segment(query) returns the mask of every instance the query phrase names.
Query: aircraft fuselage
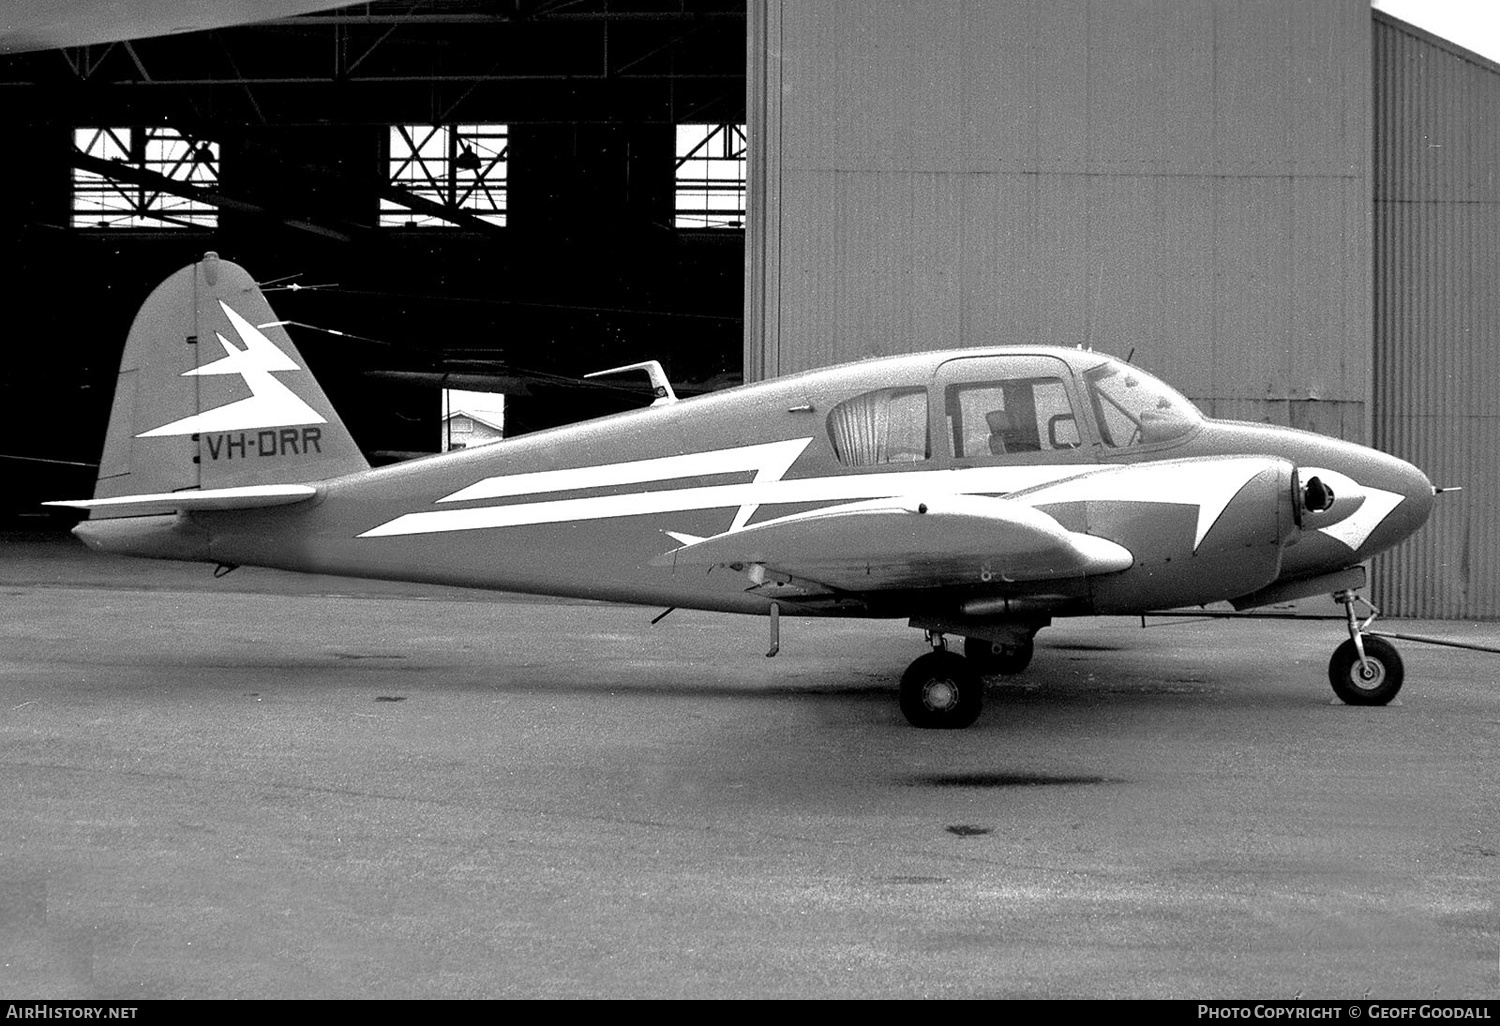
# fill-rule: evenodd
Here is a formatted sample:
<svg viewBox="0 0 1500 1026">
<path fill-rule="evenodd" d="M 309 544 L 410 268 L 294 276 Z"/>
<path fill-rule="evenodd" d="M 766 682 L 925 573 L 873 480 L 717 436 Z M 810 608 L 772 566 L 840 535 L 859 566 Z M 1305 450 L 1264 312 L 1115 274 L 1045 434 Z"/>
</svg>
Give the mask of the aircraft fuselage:
<svg viewBox="0 0 1500 1026">
<path fill-rule="evenodd" d="M 764 614 L 773 600 L 806 614 L 908 616 L 916 609 L 984 608 L 985 598 L 1031 598 L 1031 608 L 1066 613 L 1132 612 L 1238 598 L 1281 581 L 1315 578 L 1359 563 L 1408 535 L 1426 519 L 1432 486 L 1414 466 L 1371 449 L 1293 429 L 1186 417 L 1158 439 L 1121 437 L 1131 410 L 1118 413 L 1089 394 L 1091 368 L 1153 380 L 1095 354 L 1069 350 L 1011 349 L 925 354 L 822 370 L 320 482 L 312 501 L 273 509 L 189 514 L 200 557 L 211 561 L 668 606 Z M 1068 528 L 1116 542 L 1135 556 L 1132 566 L 1117 573 L 1071 580 L 1012 580 L 980 556 L 945 571 L 942 587 L 926 586 L 920 574 L 876 589 L 835 588 L 832 595 L 769 594 L 753 580 L 757 565 L 659 565 L 682 537 L 706 538 L 822 507 L 894 496 L 919 502 L 950 494 L 1009 497 L 1044 511 Z M 869 453 L 839 452 L 839 433 L 876 433 L 880 416 L 859 409 L 847 429 L 829 423 L 848 403 L 892 395 L 913 408 L 925 400 L 922 437 L 908 424 L 908 452 L 878 452 L 878 438 L 854 437 Z M 967 391 L 1021 408 L 1031 420 L 1015 449 L 998 453 L 956 433 Z M 1318 471 L 1358 485 L 1358 506 L 1334 523 L 1299 509 L 1293 482 Z M 318 442 L 301 431 L 206 440 L 203 452 L 211 460 L 269 459 Z M 94 521 L 80 533 L 110 532 L 113 521 Z M 1064 411 L 1040 420 L 1037 404 Z"/>
</svg>

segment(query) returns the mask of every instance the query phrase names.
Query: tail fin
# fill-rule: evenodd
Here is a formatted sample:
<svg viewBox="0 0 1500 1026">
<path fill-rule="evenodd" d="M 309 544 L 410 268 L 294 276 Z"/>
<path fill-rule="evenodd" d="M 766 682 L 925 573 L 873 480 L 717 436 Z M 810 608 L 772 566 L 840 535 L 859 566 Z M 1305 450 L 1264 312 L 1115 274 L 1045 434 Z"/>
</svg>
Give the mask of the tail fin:
<svg viewBox="0 0 1500 1026">
<path fill-rule="evenodd" d="M 153 291 L 136 316 L 125 347 L 95 493 L 97 499 L 170 492 L 296 484 L 368 469 L 368 465 L 251 276 L 242 268 L 208 252 L 201 261 L 175 273 Z M 95 516 L 111 515 L 107 506 L 95 510 Z"/>
</svg>

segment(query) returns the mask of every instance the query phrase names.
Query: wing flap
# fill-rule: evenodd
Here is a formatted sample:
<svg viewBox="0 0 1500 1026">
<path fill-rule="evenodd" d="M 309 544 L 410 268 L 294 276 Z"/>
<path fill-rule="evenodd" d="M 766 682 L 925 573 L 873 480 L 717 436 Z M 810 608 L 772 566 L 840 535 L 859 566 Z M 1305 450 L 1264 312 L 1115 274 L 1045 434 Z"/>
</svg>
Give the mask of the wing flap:
<svg viewBox="0 0 1500 1026">
<path fill-rule="evenodd" d="M 1024 581 L 1069 578 L 1110 573 L 1129 568 L 1135 559 L 1128 549 L 1106 539 L 1067 530 L 1046 512 L 1002 498 L 949 494 L 926 501 L 910 497 L 863 501 L 787 516 L 685 544 L 652 560 L 654 566 L 755 565 L 847 590 L 933 586 L 989 580 Z"/>
<path fill-rule="evenodd" d="M 42 505 L 92 510 L 103 510 L 122 515 L 142 515 L 159 513 L 249 509 L 293 504 L 314 497 L 317 489 L 311 485 L 291 484 L 287 485 L 262 485 L 121 496 L 106 498 L 48 501 Z"/>
</svg>

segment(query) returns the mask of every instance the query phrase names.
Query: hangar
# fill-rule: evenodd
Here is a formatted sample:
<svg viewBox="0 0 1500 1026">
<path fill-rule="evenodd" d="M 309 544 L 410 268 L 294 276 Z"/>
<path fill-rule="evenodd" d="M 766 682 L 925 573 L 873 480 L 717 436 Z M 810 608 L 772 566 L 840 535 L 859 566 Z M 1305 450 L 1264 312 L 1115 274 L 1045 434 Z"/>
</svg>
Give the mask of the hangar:
<svg viewBox="0 0 1500 1026">
<path fill-rule="evenodd" d="M 656 357 L 686 392 L 872 355 L 1016 341 L 1095 347 L 1163 373 L 1212 415 L 1293 425 L 1376 445 L 1421 465 L 1437 483 L 1467 487 L 1414 541 L 1376 565 L 1373 598 L 1394 615 L 1500 617 L 1500 541 L 1485 511 L 1495 486 L 1496 279 L 1500 261 L 1495 129 L 1497 65 L 1369 9 L 1365 0 L 1116 3 L 1100 0 L 831 3 L 806 0 L 382 0 L 206 32 L 11 54 L 0 59 L 0 123 L 10 143 L 3 173 L 9 355 L 3 378 L 10 519 L 30 517 L 41 499 L 76 493 L 102 438 L 121 343 L 138 302 L 165 275 L 212 248 L 281 287 L 273 300 L 364 449 L 391 457 L 438 448 L 441 414 L 432 383 L 493 384 L 507 394 L 506 431 L 514 434 L 650 401 L 631 385 L 580 382 L 585 372 Z"/>
</svg>

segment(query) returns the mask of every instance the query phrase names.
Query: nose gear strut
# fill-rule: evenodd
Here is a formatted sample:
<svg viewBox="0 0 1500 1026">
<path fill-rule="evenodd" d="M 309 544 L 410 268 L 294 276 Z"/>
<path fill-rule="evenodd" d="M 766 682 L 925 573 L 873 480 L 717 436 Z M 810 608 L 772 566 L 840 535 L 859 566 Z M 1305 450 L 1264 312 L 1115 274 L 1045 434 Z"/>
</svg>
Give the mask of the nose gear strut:
<svg viewBox="0 0 1500 1026">
<path fill-rule="evenodd" d="M 1333 595 L 1334 601 L 1344 607 L 1349 634 L 1363 672 L 1370 672 L 1370 667 L 1365 653 L 1363 637 L 1364 633 L 1379 615 L 1379 609 L 1355 591 L 1346 589 Z M 1369 611 L 1369 615 L 1362 623 L 1358 621 L 1353 607 L 1356 602 L 1362 603 Z"/>
<path fill-rule="evenodd" d="M 1404 676 L 1403 665 L 1394 645 L 1367 630 L 1379 614 L 1379 609 L 1351 588 L 1333 594 L 1333 600 L 1344 607 L 1350 638 L 1335 650 L 1329 664 L 1330 683 L 1340 699 L 1350 705 L 1385 705 L 1393 699 L 1401 687 Z M 1353 608 L 1357 601 L 1369 610 L 1369 615 L 1361 621 Z"/>
</svg>

